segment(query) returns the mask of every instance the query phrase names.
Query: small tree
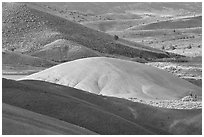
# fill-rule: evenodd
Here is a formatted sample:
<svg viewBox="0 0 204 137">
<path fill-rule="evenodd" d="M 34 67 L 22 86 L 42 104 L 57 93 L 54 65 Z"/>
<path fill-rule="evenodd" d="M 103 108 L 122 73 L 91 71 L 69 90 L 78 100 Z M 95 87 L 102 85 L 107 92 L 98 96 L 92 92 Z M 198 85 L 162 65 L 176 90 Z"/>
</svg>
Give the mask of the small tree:
<svg viewBox="0 0 204 137">
<path fill-rule="evenodd" d="M 163 50 L 166 48 L 163 46 L 160 48 Z"/>
<path fill-rule="evenodd" d="M 116 35 L 114 35 L 114 39 L 117 40 L 120 38 Z"/>
</svg>

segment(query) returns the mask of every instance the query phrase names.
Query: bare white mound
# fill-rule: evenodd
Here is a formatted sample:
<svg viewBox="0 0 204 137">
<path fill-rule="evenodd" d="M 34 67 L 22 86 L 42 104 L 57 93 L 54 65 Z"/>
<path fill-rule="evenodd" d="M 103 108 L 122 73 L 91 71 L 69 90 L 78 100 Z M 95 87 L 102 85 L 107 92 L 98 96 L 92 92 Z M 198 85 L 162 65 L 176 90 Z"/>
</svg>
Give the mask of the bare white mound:
<svg viewBox="0 0 204 137">
<path fill-rule="evenodd" d="M 198 87 L 186 81 L 176 77 L 169 73 L 165 71 L 139 63 L 117 59 L 104 57 L 91 57 L 93 58 L 88 58 L 76 60 L 71 62 L 67 62 L 53 67 L 43 71 L 26 77 L 20 80 L 30 79 L 46 81 L 59 84 L 64 85 L 91 92 L 92 93 L 118 97 L 128 98 L 151 99 L 151 100 L 158 99 L 179 99 L 191 93 L 196 95 L 201 96 L 201 88 Z"/>
</svg>

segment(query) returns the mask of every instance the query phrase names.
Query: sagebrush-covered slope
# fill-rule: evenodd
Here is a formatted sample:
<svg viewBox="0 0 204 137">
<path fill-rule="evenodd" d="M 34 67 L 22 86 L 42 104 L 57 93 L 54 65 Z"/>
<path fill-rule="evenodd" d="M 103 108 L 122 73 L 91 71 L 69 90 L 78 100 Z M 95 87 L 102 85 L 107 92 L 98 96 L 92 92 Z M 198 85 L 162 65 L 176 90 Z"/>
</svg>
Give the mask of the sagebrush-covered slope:
<svg viewBox="0 0 204 137">
<path fill-rule="evenodd" d="M 136 57 L 140 56 L 145 58 L 147 54 L 152 58 L 156 58 L 169 57 L 168 53 L 161 51 L 155 51 L 152 47 L 152 51 L 148 51 L 144 50 L 145 46 L 142 48 L 137 48 L 137 43 L 135 43 L 135 47 L 125 44 L 114 39 L 114 37 L 110 35 L 94 30 L 88 28 L 84 26 L 54 15 L 44 12 L 37 8 L 29 5 L 29 3 L 24 4 L 20 3 L 3 3 L 2 32 L 3 42 L 2 40 L 3 49 L 22 52 L 23 53 L 31 54 L 35 52 L 44 48 L 44 46 L 55 41 L 59 39 L 65 39 L 84 46 L 89 49 L 97 51 L 101 53 L 118 55 L 122 56 L 131 57 Z"/>
</svg>

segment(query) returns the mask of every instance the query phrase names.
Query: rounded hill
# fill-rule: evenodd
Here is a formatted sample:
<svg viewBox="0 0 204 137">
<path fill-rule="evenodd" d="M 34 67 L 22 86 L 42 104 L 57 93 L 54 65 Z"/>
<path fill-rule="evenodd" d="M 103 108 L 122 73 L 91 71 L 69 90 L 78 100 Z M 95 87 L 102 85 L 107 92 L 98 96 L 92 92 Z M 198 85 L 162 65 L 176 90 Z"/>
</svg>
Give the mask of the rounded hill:
<svg viewBox="0 0 204 137">
<path fill-rule="evenodd" d="M 197 96 L 201 96 L 201 88 L 198 87 L 169 73 L 165 71 L 152 67 L 142 64 L 134 62 L 111 58 L 101 57 L 94 57 L 90 58 L 81 59 L 61 64 L 40 72 L 31 75 L 22 79 L 30 79 L 46 81 L 63 85 L 87 91 L 92 93 L 105 95 L 110 96 L 126 98 L 136 98 L 148 100 L 155 100 L 159 99 L 163 100 L 170 99 L 179 99 L 184 97 L 190 94 L 196 94 Z"/>
</svg>

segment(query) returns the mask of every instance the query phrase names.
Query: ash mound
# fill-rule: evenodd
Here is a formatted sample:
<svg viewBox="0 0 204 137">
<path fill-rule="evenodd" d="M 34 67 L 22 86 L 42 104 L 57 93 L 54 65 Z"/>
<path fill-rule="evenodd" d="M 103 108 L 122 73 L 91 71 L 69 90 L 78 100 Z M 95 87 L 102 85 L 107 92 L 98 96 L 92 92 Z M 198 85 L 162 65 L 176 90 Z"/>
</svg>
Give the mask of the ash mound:
<svg viewBox="0 0 204 137">
<path fill-rule="evenodd" d="M 81 59 L 61 64 L 37 73 L 28 76 L 19 80 L 33 79 L 31 80 L 40 80 L 72 87 L 93 93 L 116 97 L 125 98 L 137 98 L 145 100 L 169 100 L 180 99 L 190 94 L 194 94 L 198 97 L 202 97 L 201 88 L 196 86 L 169 73 L 165 71 L 139 63 L 117 59 L 104 57 L 94 57 L 90 58 Z"/>
</svg>

